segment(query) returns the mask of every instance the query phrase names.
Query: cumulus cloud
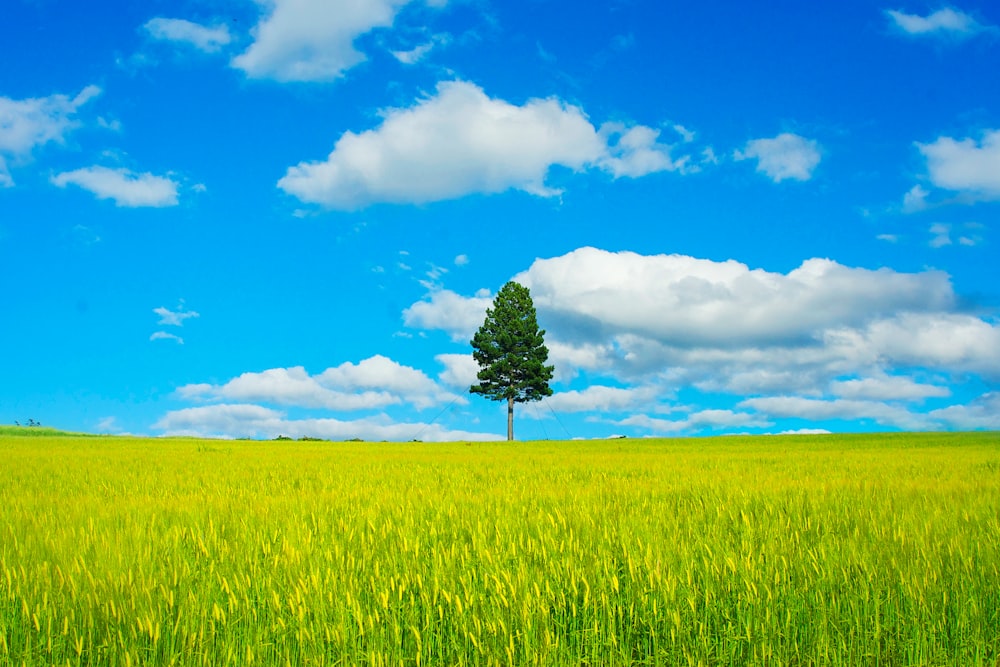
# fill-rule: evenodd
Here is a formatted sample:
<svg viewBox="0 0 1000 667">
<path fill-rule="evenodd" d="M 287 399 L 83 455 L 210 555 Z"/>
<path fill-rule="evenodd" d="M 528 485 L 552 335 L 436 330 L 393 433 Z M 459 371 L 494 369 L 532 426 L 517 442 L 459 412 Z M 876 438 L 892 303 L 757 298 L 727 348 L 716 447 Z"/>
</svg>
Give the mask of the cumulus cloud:
<svg viewBox="0 0 1000 667">
<path fill-rule="evenodd" d="M 933 142 L 926 144 L 917 143 L 918 150 L 926 159 L 929 179 L 936 186 L 943 189 L 961 193 L 978 200 L 1000 200 L 1000 130 L 992 129 L 984 132 L 980 140 L 969 138 L 959 140 L 949 137 L 940 137 Z"/>
<path fill-rule="evenodd" d="M 355 47 L 355 39 L 377 28 L 391 27 L 399 10 L 410 0 L 368 0 L 364 2 L 349 0 L 257 0 L 259 5 L 268 11 L 252 31 L 254 41 L 245 52 L 233 59 L 232 64 L 253 78 L 269 78 L 284 82 L 333 81 L 343 76 L 346 71 L 366 60 L 366 56 Z M 442 7 L 445 2 L 427 2 L 427 6 Z"/>
<path fill-rule="evenodd" d="M 449 353 L 436 355 L 435 359 L 446 368 L 438 376 L 441 381 L 450 386 L 455 387 L 467 392 L 470 386 L 477 382 L 477 375 L 479 371 L 479 366 L 470 353 L 464 354 Z"/>
<path fill-rule="evenodd" d="M 995 27 L 981 24 L 968 14 L 953 8 L 947 7 L 938 10 L 926 16 L 910 14 L 897 10 L 886 10 L 885 14 L 889 17 L 890 23 L 895 29 L 907 35 L 919 37 L 945 37 L 963 39 L 985 31 L 996 31 Z"/>
<path fill-rule="evenodd" d="M 152 426 L 168 435 L 204 437 L 244 437 L 273 439 L 279 435 L 294 437 L 316 437 L 334 440 L 344 440 L 356 438 L 367 440 L 406 441 L 416 438 L 429 441 L 454 441 L 467 440 L 484 441 L 501 439 L 496 434 L 447 429 L 437 424 L 417 422 L 394 422 L 383 415 L 356 420 L 318 419 L 289 419 L 285 412 L 250 404 L 220 404 L 188 408 L 169 412 Z"/>
<path fill-rule="evenodd" d="M 157 17 L 148 21 L 143 27 L 152 38 L 159 40 L 175 42 L 187 44 L 201 51 L 208 53 L 217 52 L 232 41 L 232 37 L 227 26 L 223 24 L 212 26 L 208 26 L 182 19 L 176 19 Z"/>
<path fill-rule="evenodd" d="M 653 376 L 673 386 L 693 386 L 700 390 L 745 396 L 793 393 L 820 396 L 835 388 L 844 398 L 896 394 L 900 400 L 916 394 L 939 398 L 938 389 L 907 385 L 904 380 L 884 380 L 884 376 L 906 376 L 908 368 L 1000 378 L 1000 327 L 995 323 L 958 310 L 958 301 L 947 274 L 930 270 L 914 273 L 848 267 L 827 259 L 810 259 L 787 273 L 770 272 L 733 261 L 719 262 L 679 255 L 647 255 L 582 248 L 559 257 L 538 260 L 514 279 L 530 288 L 541 326 L 548 331 L 546 341 L 560 380 L 568 380 L 581 371 L 609 376 L 630 385 Z M 456 341 L 467 341 L 480 324 L 491 301 L 487 292 L 470 298 L 440 289 L 406 310 L 407 326 L 447 331 Z M 849 384 L 867 378 L 882 378 L 879 383 Z"/>
<path fill-rule="evenodd" d="M 9 187 L 15 185 L 9 169 L 11 165 L 28 159 L 36 148 L 52 143 L 63 143 L 67 134 L 80 125 L 76 115 L 79 108 L 101 93 L 100 87 L 90 85 L 74 97 L 58 94 L 46 97 L 17 100 L 0 96 L 0 187 Z"/>
<path fill-rule="evenodd" d="M 136 173 L 124 168 L 113 169 L 101 166 L 93 166 L 57 174 L 50 179 L 53 184 L 62 188 L 72 184 L 90 192 L 100 199 L 112 199 L 118 207 L 166 207 L 178 205 L 178 183 L 169 178 L 154 175 L 150 173 Z"/>
<path fill-rule="evenodd" d="M 277 187 L 303 201 L 334 209 L 353 210 L 375 203 L 422 203 L 452 199 L 471 194 L 492 194 L 514 189 L 546 198 L 561 192 L 545 183 L 550 169 L 557 165 L 576 171 L 595 167 L 617 177 L 637 177 L 657 171 L 684 170 L 685 160 L 673 160 L 669 146 L 658 142 L 659 131 L 644 126 L 606 125 L 597 130 L 581 109 L 555 98 L 529 100 L 521 106 L 487 96 L 481 88 L 468 82 L 452 81 L 438 84 L 436 94 L 421 100 L 411 108 L 384 110 L 381 126 L 361 133 L 345 132 L 325 161 L 304 162 L 289 168 Z"/>
<path fill-rule="evenodd" d="M 367 410 L 406 403 L 420 409 L 454 401 L 465 403 L 466 399 L 445 390 L 421 371 L 400 364 L 381 355 L 377 355 L 355 364 L 348 362 L 311 376 L 303 367 L 269 369 L 261 372 L 247 372 L 221 385 L 201 384 L 186 385 L 176 390 L 179 397 L 190 400 L 216 400 L 263 403 L 310 408 L 322 408 L 341 411 Z"/>
<path fill-rule="evenodd" d="M 403 311 L 403 318 L 406 326 L 424 329 L 442 329 L 448 331 L 455 341 L 468 341 L 483 323 L 486 310 L 491 306 L 493 297 L 488 291 L 481 291 L 472 297 L 464 297 L 450 290 L 440 289 L 431 291 L 427 299 L 414 303 Z"/>
<path fill-rule="evenodd" d="M 749 140 L 742 151 L 735 151 L 734 156 L 737 160 L 756 159 L 757 163 L 756 171 L 764 174 L 776 183 L 789 179 L 801 181 L 807 181 L 811 179 L 814 171 L 821 161 L 820 147 L 817 142 L 792 133 L 784 133 L 772 138 Z"/>
<path fill-rule="evenodd" d="M 965 405 L 956 405 L 931 411 L 929 417 L 942 423 L 951 428 L 965 430 L 987 429 L 992 430 L 1000 430 L 1000 393 L 992 392 L 984 395 Z"/>
<path fill-rule="evenodd" d="M 903 213 L 913 213 L 923 211 L 928 207 L 927 198 L 931 193 L 920 185 L 913 186 L 904 196 L 902 208 Z"/>
</svg>

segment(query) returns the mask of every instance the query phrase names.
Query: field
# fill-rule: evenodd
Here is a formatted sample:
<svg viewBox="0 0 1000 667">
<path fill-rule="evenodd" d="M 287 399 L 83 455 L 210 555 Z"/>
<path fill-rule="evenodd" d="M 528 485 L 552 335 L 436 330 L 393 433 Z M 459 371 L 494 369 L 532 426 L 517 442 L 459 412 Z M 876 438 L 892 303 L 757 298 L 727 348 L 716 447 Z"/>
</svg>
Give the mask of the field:
<svg viewBox="0 0 1000 667">
<path fill-rule="evenodd" d="M 277 442 L 42 436 L 0 431 L 0 665 L 997 665 L 1000 658 L 1000 434 L 908 434 L 469 444 Z"/>
</svg>

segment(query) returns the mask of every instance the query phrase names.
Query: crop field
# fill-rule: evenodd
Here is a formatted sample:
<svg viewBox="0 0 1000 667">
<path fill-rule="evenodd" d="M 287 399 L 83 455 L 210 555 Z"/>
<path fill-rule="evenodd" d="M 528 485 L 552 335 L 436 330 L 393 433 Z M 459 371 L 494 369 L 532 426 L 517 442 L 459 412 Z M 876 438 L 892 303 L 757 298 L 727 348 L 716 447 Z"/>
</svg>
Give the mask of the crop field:
<svg viewBox="0 0 1000 667">
<path fill-rule="evenodd" d="M 1000 435 L 996 433 L 793 436 L 481 444 L 277 442 L 42 436 L 0 430 L 0 665 L 997 665 L 1000 660 Z"/>
</svg>

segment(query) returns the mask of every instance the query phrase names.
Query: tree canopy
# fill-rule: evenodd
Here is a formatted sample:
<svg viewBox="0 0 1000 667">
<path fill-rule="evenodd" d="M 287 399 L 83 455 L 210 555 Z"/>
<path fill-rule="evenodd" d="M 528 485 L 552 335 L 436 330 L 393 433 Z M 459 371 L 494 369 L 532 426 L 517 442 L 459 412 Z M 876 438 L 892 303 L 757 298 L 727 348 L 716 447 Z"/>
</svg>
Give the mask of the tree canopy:
<svg viewBox="0 0 1000 667">
<path fill-rule="evenodd" d="M 487 309 L 485 321 L 472 339 L 473 355 L 480 368 L 477 377 L 479 383 L 470 387 L 470 393 L 478 394 L 495 401 L 507 400 L 508 406 L 508 440 L 513 440 L 513 404 L 539 400 L 553 393 L 548 383 L 552 379 L 554 366 L 547 365 L 548 350 L 544 343 L 544 330 L 538 328 L 535 308 L 528 289 L 512 280 L 503 286 L 493 301 L 492 308 Z"/>
</svg>

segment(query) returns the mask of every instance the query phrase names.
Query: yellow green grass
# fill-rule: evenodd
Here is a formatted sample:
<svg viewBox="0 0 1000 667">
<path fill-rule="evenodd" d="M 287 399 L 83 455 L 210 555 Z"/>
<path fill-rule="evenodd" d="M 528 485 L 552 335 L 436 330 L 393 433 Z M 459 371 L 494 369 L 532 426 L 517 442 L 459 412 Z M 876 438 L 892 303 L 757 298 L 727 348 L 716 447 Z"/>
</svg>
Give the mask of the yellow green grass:
<svg viewBox="0 0 1000 667">
<path fill-rule="evenodd" d="M 997 433 L 747 437 L 641 441 L 417 444 L 216 441 L 58 436 L 28 437 L 10 429 L 0 434 L 0 665 L 996 665 L 1000 655 L 1000 437 Z"/>
</svg>

